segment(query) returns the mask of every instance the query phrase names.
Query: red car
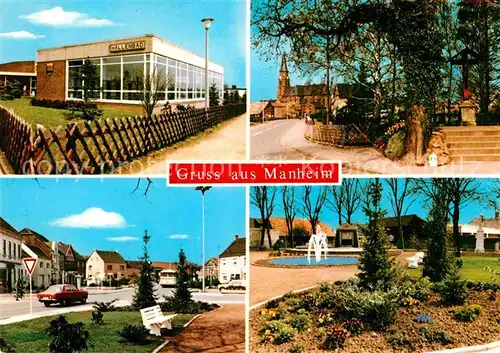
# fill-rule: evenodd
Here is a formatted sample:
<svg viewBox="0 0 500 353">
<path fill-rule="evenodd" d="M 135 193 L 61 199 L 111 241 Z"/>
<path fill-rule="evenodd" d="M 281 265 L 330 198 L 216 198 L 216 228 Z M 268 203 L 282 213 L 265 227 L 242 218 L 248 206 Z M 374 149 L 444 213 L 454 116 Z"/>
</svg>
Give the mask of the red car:
<svg viewBox="0 0 500 353">
<path fill-rule="evenodd" d="M 54 285 L 50 286 L 47 290 L 41 293 L 37 294 L 38 301 L 42 303 L 49 308 L 50 304 L 59 303 L 62 305 L 66 305 L 70 303 L 77 302 L 86 303 L 88 296 L 88 292 L 83 290 L 79 290 L 75 285 L 67 284 L 65 285 Z"/>
</svg>

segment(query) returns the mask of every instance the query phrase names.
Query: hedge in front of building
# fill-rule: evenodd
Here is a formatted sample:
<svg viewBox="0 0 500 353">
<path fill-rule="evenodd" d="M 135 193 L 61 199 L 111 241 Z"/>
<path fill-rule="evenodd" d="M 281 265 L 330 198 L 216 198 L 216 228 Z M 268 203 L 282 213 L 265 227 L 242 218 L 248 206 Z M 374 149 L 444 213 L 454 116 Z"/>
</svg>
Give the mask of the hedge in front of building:
<svg viewBox="0 0 500 353">
<path fill-rule="evenodd" d="M 97 104 L 93 103 L 86 103 L 83 101 L 70 101 L 56 100 L 42 99 L 32 98 L 30 102 L 31 105 L 34 106 L 49 108 L 66 110 L 83 108 L 81 107 L 86 106 L 90 108 L 97 108 Z"/>
<path fill-rule="evenodd" d="M 476 241 L 475 236 L 471 236 L 467 235 L 469 236 L 461 236 L 460 239 L 461 246 L 464 250 L 467 249 L 475 249 L 476 243 Z M 490 250 L 494 251 L 495 249 L 495 245 L 498 241 L 500 244 L 500 238 L 487 238 L 485 239 L 484 240 L 484 246 L 485 250 Z"/>
</svg>

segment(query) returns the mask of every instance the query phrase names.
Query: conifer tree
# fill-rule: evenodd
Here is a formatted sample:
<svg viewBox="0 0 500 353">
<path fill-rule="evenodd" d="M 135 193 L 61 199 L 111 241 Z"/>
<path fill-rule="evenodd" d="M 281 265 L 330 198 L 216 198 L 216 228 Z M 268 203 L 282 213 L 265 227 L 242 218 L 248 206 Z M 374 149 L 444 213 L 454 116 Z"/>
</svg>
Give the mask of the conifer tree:
<svg viewBox="0 0 500 353">
<path fill-rule="evenodd" d="M 150 260 L 148 249 L 148 244 L 151 238 L 145 230 L 145 234 L 143 238 L 143 256 L 140 258 L 141 262 L 137 288 L 133 300 L 133 306 L 138 309 L 141 309 L 157 305 L 157 300 L 158 298 L 156 294 L 155 283 L 155 276 L 154 269 Z"/>
<path fill-rule="evenodd" d="M 189 275 L 188 271 L 189 265 L 186 259 L 186 256 L 182 248 L 179 253 L 179 258 L 177 266 L 176 277 L 176 283 L 177 287 L 174 293 L 173 301 L 174 301 L 177 310 L 181 311 L 187 309 L 192 302 L 191 294 L 188 288 L 189 279 Z"/>
<path fill-rule="evenodd" d="M 368 198 L 364 209 L 369 221 L 365 234 L 364 250 L 361 257 L 359 266 L 360 272 L 358 275 L 360 281 L 359 286 L 366 290 L 386 290 L 390 288 L 394 281 L 396 273 L 395 267 L 388 255 L 390 244 L 388 237 L 381 222 L 385 212 L 381 209 L 382 185 L 377 177 L 368 187 Z"/>
</svg>

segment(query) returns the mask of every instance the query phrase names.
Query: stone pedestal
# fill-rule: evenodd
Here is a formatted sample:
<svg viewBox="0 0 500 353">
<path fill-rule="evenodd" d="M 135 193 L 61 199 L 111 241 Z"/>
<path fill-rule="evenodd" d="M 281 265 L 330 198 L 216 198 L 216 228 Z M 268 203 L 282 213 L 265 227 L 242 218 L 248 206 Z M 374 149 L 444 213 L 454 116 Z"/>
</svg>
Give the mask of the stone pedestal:
<svg viewBox="0 0 500 353">
<path fill-rule="evenodd" d="M 478 229 L 476 236 L 476 243 L 475 252 L 478 253 L 483 253 L 485 252 L 484 245 L 484 233 L 483 229 L 482 224 L 481 224 Z"/>
<path fill-rule="evenodd" d="M 461 125 L 464 126 L 476 126 L 476 119 L 477 107 L 469 100 L 465 100 L 461 103 L 460 107 L 461 119 Z"/>
</svg>

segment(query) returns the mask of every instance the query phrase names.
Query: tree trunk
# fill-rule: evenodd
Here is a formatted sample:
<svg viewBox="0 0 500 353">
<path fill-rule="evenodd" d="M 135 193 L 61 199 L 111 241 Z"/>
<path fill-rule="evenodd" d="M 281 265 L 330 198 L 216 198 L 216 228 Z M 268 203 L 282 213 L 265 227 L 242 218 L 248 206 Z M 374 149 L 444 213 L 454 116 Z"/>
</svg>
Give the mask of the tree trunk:
<svg viewBox="0 0 500 353">
<path fill-rule="evenodd" d="M 265 233 L 265 229 L 264 224 L 261 229 L 261 233 L 260 246 L 263 247 L 264 245 Z"/>
<path fill-rule="evenodd" d="M 267 235 L 270 249 L 272 249 L 272 243 L 270 231 L 270 229 L 268 226 L 267 231 Z"/>
<path fill-rule="evenodd" d="M 401 215 L 399 215 L 398 218 L 398 232 L 399 240 L 401 243 L 402 248 L 404 251 L 405 247 L 405 244 L 403 228 L 401 220 Z"/>
<path fill-rule="evenodd" d="M 331 106 L 330 97 L 331 96 L 330 91 L 330 47 L 329 49 L 330 42 L 330 38 L 331 37 L 327 36 L 326 58 L 326 82 L 327 98 L 326 103 L 327 101 L 326 118 L 326 125 L 328 125 L 330 121 Z"/>
<path fill-rule="evenodd" d="M 453 238 L 455 250 L 455 254 L 456 258 L 461 257 L 461 250 L 460 239 L 459 226 L 460 206 L 460 202 L 454 202 L 453 211 Z"/>
</svg>

